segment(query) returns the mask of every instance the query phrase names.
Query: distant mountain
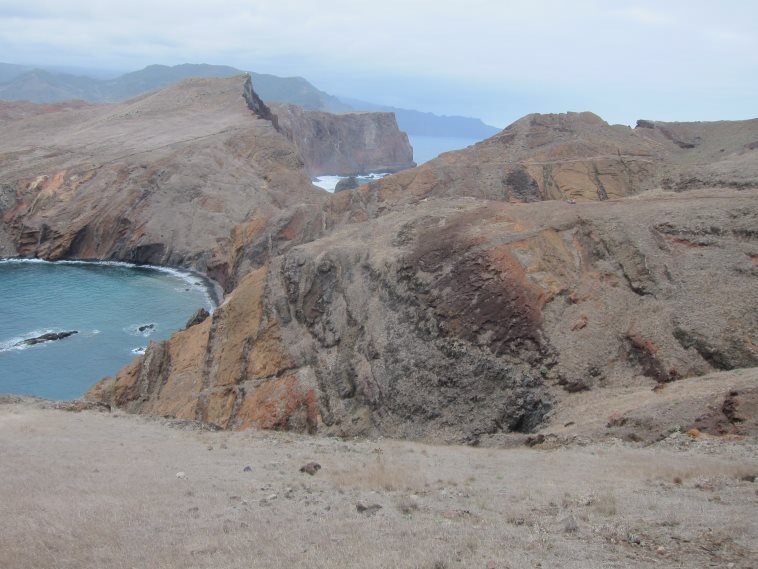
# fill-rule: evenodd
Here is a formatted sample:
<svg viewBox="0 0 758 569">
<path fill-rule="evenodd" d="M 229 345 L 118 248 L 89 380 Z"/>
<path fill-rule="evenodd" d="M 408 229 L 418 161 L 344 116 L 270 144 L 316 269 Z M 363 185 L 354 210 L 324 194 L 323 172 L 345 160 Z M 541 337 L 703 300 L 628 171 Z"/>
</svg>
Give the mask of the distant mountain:
<svg viewBox="0 0 758 569">
<path fill-rule="evenodd" d="M 28 101 L 38 103 L 50 103 L 68 100 L 83 100 L 93 102 L 111 101 L 105 90 L 103 81 L 87 77 L 55 73 L 38 69 L 33 69 L 15 77 L 11 80 L 0 86 L 0 99 L 15 101 Z"/>
<path fill-rule="evenodd" d="M 18 76 L 34 69 L 34 67 L 22 65 L 4 63 L 0 63 L 0 83 L 4 83 L 12 80 Z"/>
<path fill-rule="evenodd" d="M 399 128 L 412 136 L 454 137 L 484 139 L 499 133 L 501 129 L 485 124 L 481 119 L 459 116 L 442 116 L 431 113 L 376 104 L 351 98 L 342 98 L 342 100 L 357 110 L 389 112 L 395 112 Z"/>
<path fill-rule="evenodd" d="M 146 92 L 154 91 L 187 78 L 194 77 L 228 77 L 242 74 L 244 72 L 233 67 L 203 64 L 185 64 L 176 66 L 154 65 L 148 66 L 141 70 L 127 73 L 109 81 L 104 82 L 108 101 L 120 101 L 128 99 Z"/>
<path fill-rule="evenodd" d="M 274 75 L 251 73 L 251 78 L 255 89 L 264 101 L 268 101 L 294 104 L 311 111 L 348 112 L 355 109 L 334 96 L 319 90 L 305 79 L 301 77 L 282 78 Z"/>
<path fill-rule="evenodd" d="M 226 77 L 248 72 L 229 66 L 202 64 L 185 64 L 173 66 L 155 65 L 111 79 L 101 79 L 61 72 L 51 68 L 40 69 L 29 66 L 0 63 L 0 100 L 21 100 L 42 103 L 48 103 L 77 99 L 93 102 L 119 102 L 149 91 L 153 91 L 190 77 Z M 400 129 L 413 136 L 457 137 L 483 139 L 498 133 L 500 129 L 487 125 L 478 119 L 458 116 L 443 116 L 412 110 L 379 105 L 364 101 L 336 97 L 318 89 L 302 77 L 280 77 L 273 75 L 250 72 L 255 91 L 266 101 L 294 104 L 309 110 L 334 112 L 367 111 L 394 112 Z"/>
<path fill-rule="evenodd" d="M 7 64 L 0 64 L 0 100 L 22 100 L 45 103 L 74 99 L 79 99 L 92 102 L 116 102 L 128 99 L 146 92 L 153 91 L 190 77 L 228 77 L 248 72 L 233 67 L 203 64 L 186 64 L 174 66 L 152 65 L 140 70 L 122 75 L 114 79 L 106 80 Z M 317 89 L 302 77 L 284 78 L 266 74 L 250 73 L 256 90 L 263 99 L 299 105 L 309 110 L 324 110 L 332 112 L 350 111 L 351 107 L 341 102 L 337 98 Z"/>
</svg>

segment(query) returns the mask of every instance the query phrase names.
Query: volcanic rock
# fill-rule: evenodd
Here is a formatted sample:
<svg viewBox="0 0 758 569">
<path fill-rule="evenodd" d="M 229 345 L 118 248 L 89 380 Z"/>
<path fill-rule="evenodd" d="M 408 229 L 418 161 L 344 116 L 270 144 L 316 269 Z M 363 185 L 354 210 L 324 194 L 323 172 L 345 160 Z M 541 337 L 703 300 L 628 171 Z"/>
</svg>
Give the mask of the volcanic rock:
<svg viewBox="0 0 758 569">
<path fill-rule="evenodd" d="M 646 379 L 654 384 L 722 369 L 757 365 L 758 355 L 747 339 L 756 335 L 755 239 L 745 237 L 758 222 L 756 191 L 721 192 L 718 199 L 706 191 L 573 206 L 557 201 L 517 206 L 472 200 L 434 200 L 360 224 L 350 224 L 316 241 L 297 246 L 246 275 L 210 320 L 175 335 L 170 341 L 151 345 L 144 357 L 92 389 L 89 396 L 144 413 L 173 415 L 211 422 L 225 428 L 281 428 L 346 435 L 379 433 L 399 437 L 424 437 L 471 442 L 481 435 L 508 431 L 531 432 L 540 426 L 549 410 L 563 399 L 561 382 L 582 382 L 588 390 Z M 729 304 L 713 302 L 713 274 L 719 274 L 719 293 Z M 707 235 L 711 245 L 691 246 Z M 695 345 L 681 340 L 685 336 L 701 339 Z M 585 316 L 586 326 L 574 327 Z"/>
<path fill-rule="evenodd" d="M 379 504 L 368 504 L 368 505 L 358 502 L 356 505 L 356 511 L 370 517 L 376 514 L 383 507 Z"/>
<path fill-rule="evenodd" d="M 337 197 L 354 208 L 362 201 L 365 205 L 363 218 L 433 197 L 471 196 L 475 198 L 519 203 L 546 200 L 600 201 L 619 198 L 662 187 L 676 191 L 699 188 L 730 187 L 737 188 L 758 187 L 758 156 L 754 150 L 747 150 L 750 142 L 758 141 L 758 119 L 704 123 L 655 123 L 653 128 L 631 128 L 620 125 L 610 125 L 593 113 L 530 114 L 512 124 L 499 134 L 463 150 L 446 153 L 414 169 L 381 179 L 361 189 L 361 199 Z M 698 142 L 695 149 L 682 148 L 683 143 Z"/>
<path fill-rule="evenodd" d="M 337 192 L 346 191 L 358 188 L 360 184 L 355 176 L 350 176 L 339 181 L 336 185 L 334 191 Z"/>
<path fill-rule="evenodd" d="M 192 315 L 185 325 L 185 329 L 196 325 L 201 323 L 211 315 L 205 308 L 200 308 Z"/>
<path fill-rule="evenodd" d="M 758 140 L 758 120 L 733 123 L 645 123 L 636 129 L 608 124 L 594 114 L 530 115 L 478 145 L 331 197 L 311 186 L 300 153 L 282 131 L 297 139 L 280 112 L 277 122 L 249 93 L 245 78 L 195 80 L 118 105 L 71 110 L 9 122 L 0 150 L 7 159 L 0 174 L 0 195 L 13 194 L 2 216 L 19 252 L 53 258 L 77 256 L 192 266 L 220 280 L 228 294 L 213 315 L 151 346 L 127 367 L 93 387 L 87 397 L 132 411 L 202 422 L 226 429 L 287 429 L 337 435 L 381 435 L 474 443 L 505 433 L 533 433 L 579 399 L 590 399 L 602 389 L 670 387 L 685 378 L 758 365 L 755 279 L 758 248 L 758 159 L 752 144 Z M 739 387 L 740 396 L 719 400 L 714 418 L 700 413 L 703 424 L 753 425 L 741 419 L 754 408 L 754 393 Z"/>
<path fill-rule="evenodd" d="M 42 343 L 64 339 L 78 333 L 78 331 L 66 331 L 62 332 L 57 332 L 46 333 L 33 338 L 23 340 L 15 345 L 20 346 L 26 345 L 30 346 Z"/>
<path fill-rule="evenodd" d="M 309 475 L 313 476 L 322 468 L 321 465 L 315 462 L 309 462 L 299 469 L 300 472 L 309 474 Z"/>
<path fill-rule="evenodd" d="M 308 173 L 313 176 L 325 175 L 352 175 L 373 172 L 393 172 L 413 167 L 413 152 L 406 133 L 400 131 L 393 113 L 381 112 L 354 112 L 337 114 L 305 110 L 298 106 L 272 103 L 271 108 L 277 116 L 280 127 L 293 141 L 303 157 Z"/>
<path fill-rule="evenodd" d="M 225 256 L 233 227 L 248 220 L 264 220 L 287 207 L 300 203 L 318 204 L 327 193 L 313 187 L 295 147 L 276 128 L 267 107 L 255 97 L 248 76 L 214 79 L 191 79 L 123 103 L 108 105 L 94 105 L 5 121 L 0 146 L 0 187 L 12 189 L 10 204 L 3 208 L 3 221 L 18 254 L 54 260 L 64 258 L 95 258 L 190 267 L 210 274 L 223 283 L 227 269 Z"/>
</svg>

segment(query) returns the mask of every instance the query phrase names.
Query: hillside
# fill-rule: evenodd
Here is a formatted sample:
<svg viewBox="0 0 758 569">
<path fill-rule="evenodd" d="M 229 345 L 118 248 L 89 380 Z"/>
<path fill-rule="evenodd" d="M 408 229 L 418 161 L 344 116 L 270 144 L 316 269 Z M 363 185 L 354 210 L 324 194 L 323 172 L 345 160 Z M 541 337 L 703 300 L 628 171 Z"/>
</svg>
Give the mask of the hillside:
<svg viewBox="0 0 758 569">
<path fill-rule="evenodd" d="M 618 441 L 590 442 L 581 438 L 532 448 L 481 449 L 380 440 L 353 441 L 271 432 L 213 432 L 196 424 L 103 412 L 58 410 L 48 402 L 6 398 L 0 402 L 0 511 L 4 524 L 0 537 L 0 566 L 17 569 L 129 567 L 194 568 L 348 567 L 379 568 L 561 567 L 567 569 L 594 567 L 751 567 L 758 525 L 754 476 L 758 471 L 758 450 L 754 440 L 701 436 L 696 439 L 677 431 L 647 449 Z M 322 467 L 314 476 L 300 472 L 300 468 L 314 460 Z"/>
<path fill-rule="evenodd" d="M 756 367 L 758 329 L 756 276 L 758 209 L 758 121 L 683 123 L 641 122 L 637 129 L 610 125 L 591 113 L 527 116 L 488 140 L 353 190 L 329 196 L 310 185 L 300 153 L 245 77 L 188 81 L 120 104 L 24 115 L 8 121 L 0 152 L 5 159 L 0 178 L 5 240 L 23 255 L 117 259 L 190 267 L 206 272 L 222 284 L 228 296 L 212 317 L 149 347 L 146 354 L 90 391 L 88 397 L 137 412 L 205 421 L 228 429 L 278 428 L 337 435 L 377 435 L 475 443 L 510 432 L 534 433 L 595 396 L 611 400 L 631 389 L 641 395 L 718 371 Z M 687 425 L 750 435 L 754 425 L 730 412 L 701 424 L 711 408 L 752 409 L 756 391 L 748 389 L 737 398 L 720 390 L 687 415 Z M 661 436 L 660 424 L 648 436 Z"/>
<path fill-rule="evenodd" d="M 461 151 L 449 152 L 417 168 L 377 182 L 364 192 L 378 195 L 390 208 L 396 203 L 412 203 L 423 198 L 461 196 L 517 202 L 529 202 L 549 199 L 591 201 L 620 198 L 657 188 L 679 191 L 688 189 L 716 187 L 757 188 L 758 181 L 758 120 L 687 123 L 672 123 L 641 121 L 642 125 L 634 129 L 621 125 L 610 125 L 592 113 L 530 114 L 515 122 L 496 135 Z"/>
<path fill-rule="evenodd" d="M 117 102 L 164 87 L 181 80 L 194 77 L 229 77 L 246 72 L 229 66 L 201 64 L 184 64 L 175 66 L 151 65 L 141 70 L 125 74 L 114 79 L 104 80 L 24 66 L 0 64 L 0 100 L 21 100 L 40 103 L 49 103 L 77 99 L 93 102 Z M 482 139 L 500 130 L 483 124 L 480 120 L 466 117 L 446 117 L 418 111 L 377 105 L 363 101 L 343 100 L 318 89 L 302 77 L 281 77 L 250 72 L 257 93 L 266 101 L 298 105 L 309 111 L 344 112 L 357 111 L 392 112 L 396 114 L 400 129 L 412 135 L 468 137 Z"/>
<path fill-rule="evenodd" d="M 317 203 L 323 194 L 311 185 L 298 151 L 273 125 L 269 109 L 250 91 L 247 101 L 243 96 L 246 75 L 222 79 L 192 79 L 124 103 L 89 106 L 4 121 L 0 152 L 4 159 L 0 175 L 2 218 L 20 254 L 56 259 L 67 257 L 114 259 L 189 267 L 214 274 L 224 265 L 225 245 L 234 226 L 256 215 L 270 215 L 296 203 Z"/>
<path fill-rule="evenodd" d="M 501 432 L 538 430 L 554 410 L 559 412 L 570 393 L 635 387 L 642 391 L 708 372 L 758 366 L 758 355 L 751 340 L 758 334 L 756 273 L 758 192 L 719 190 L 571 206 L 559 201 L 520 205 L 456 198 L 432 199 L 367 222 L 353 223 L 269 259 L 243 276 L 211 319 L 176 334 L 170 342 L 151 344 L 145 356 L 90 391 L 89 397 L 134 411 L 206 421 L 227 429 L 280 428 L 340 435 L 374 435 L 465 442 Z M 277 232 L 294 238 L 298 227 L 308 227 L 302 215 Z"/>
</svg>

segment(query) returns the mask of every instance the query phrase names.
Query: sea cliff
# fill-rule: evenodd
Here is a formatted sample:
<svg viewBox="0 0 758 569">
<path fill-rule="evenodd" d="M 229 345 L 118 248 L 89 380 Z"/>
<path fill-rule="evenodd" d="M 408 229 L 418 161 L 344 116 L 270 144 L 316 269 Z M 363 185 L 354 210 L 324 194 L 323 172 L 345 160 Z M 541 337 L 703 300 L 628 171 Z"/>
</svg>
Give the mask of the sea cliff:
<svg viewBox="0 0 758 569">
<path fill-rule="evenodd" d="M 758 259 L 758 121 L 711 123 L 662 123 L 644 120 L 635 128 L 609 124 L 590 112 L 527 116 L 486 141 L 353 190 L 330 195 L 310 185 L 306 155 L 317 164 L 326 145 L 302 148 L 317 120 L 296 136 L 293 115 L 261 103 L 244 77 L 186 82 L 122 104 L 39 114 L 7 122 L 9 136 L 0 142 L 4 232 L 19 254 L 49 258 L 88 257 L 177 265 L 203 271 L 223 284 L 227 297 L 212 316 L 151 347 L 128 367 L 92 388 L 88 397 L 137 412 L 206 421 L 227 429 L 278 428 L 345 435 L 370 434 L 474 442 L 506 432 L 530 432 L 541 429 L 586 395 L 611 398 L 632 389 L 641 395 L 690 377 L 758 365 L 756 263 Z M 686 410 L 691 424 L 714 409 L 753 405 L 756 394 L 730 395 L 715 387 Z M 744 427 L 731 411 L 712 419 L 719 429 L 737 432 Z M 349 114 L 323 124 L 349 124 Z"/>
<path fill-rule="evenodd" d="M 374 172 L 394 172 L 415 166 L 412 149 L 407 134 L 399 130 L 394 114 L 385 112 L 366 112 L 334 113 L 307 111 L 300 107 L 276 103 L 271 105 L 278 118 L 279 125 L 295 144 L 303 157 L 308 172 L 313 176 L 329 174 L 346 176 Z"/>
</svg>

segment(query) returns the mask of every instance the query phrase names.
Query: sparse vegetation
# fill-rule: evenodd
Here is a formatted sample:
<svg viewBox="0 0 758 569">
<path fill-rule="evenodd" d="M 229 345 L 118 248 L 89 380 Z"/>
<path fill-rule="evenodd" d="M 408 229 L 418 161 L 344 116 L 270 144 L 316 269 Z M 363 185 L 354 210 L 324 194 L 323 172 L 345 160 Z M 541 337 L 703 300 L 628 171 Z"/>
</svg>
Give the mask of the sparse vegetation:
<svg viewBox="0 0 758 569">
<path fill-rule="evenodd" d="M 558 452 L 520 448 L 507 450 L 422 445 L 399 442 L 346 441 L 268 432 L 220 433 L 184 430 L 137 417 L 91 413 L 73 414 L 16 404 L 0 406 L 0 521 L 0 567 L 17 569 L 60 568 L 254 569 L 285 566 L 330 569 L 338 567 L 429 569 L 433 568 L 563 567 L 570 569 L 611 566 L 654 567 L 747 566 L 758 525 L 754 512 L 758 500 L 753 483 L 738 476 L 758 472 L 755 441 L 725 442 L 706 457 L 661 446 L 645 449 L 599 443 L 565 448 Z M 302 465 L 315 460 L 323 467 L 311 477 L 298 472 Z M 708 439 L 686 439 L 693 444 L 709 444 Z M 675 476 L 682 477 L 682 485 L 671 483 Z"/>
</svg>

